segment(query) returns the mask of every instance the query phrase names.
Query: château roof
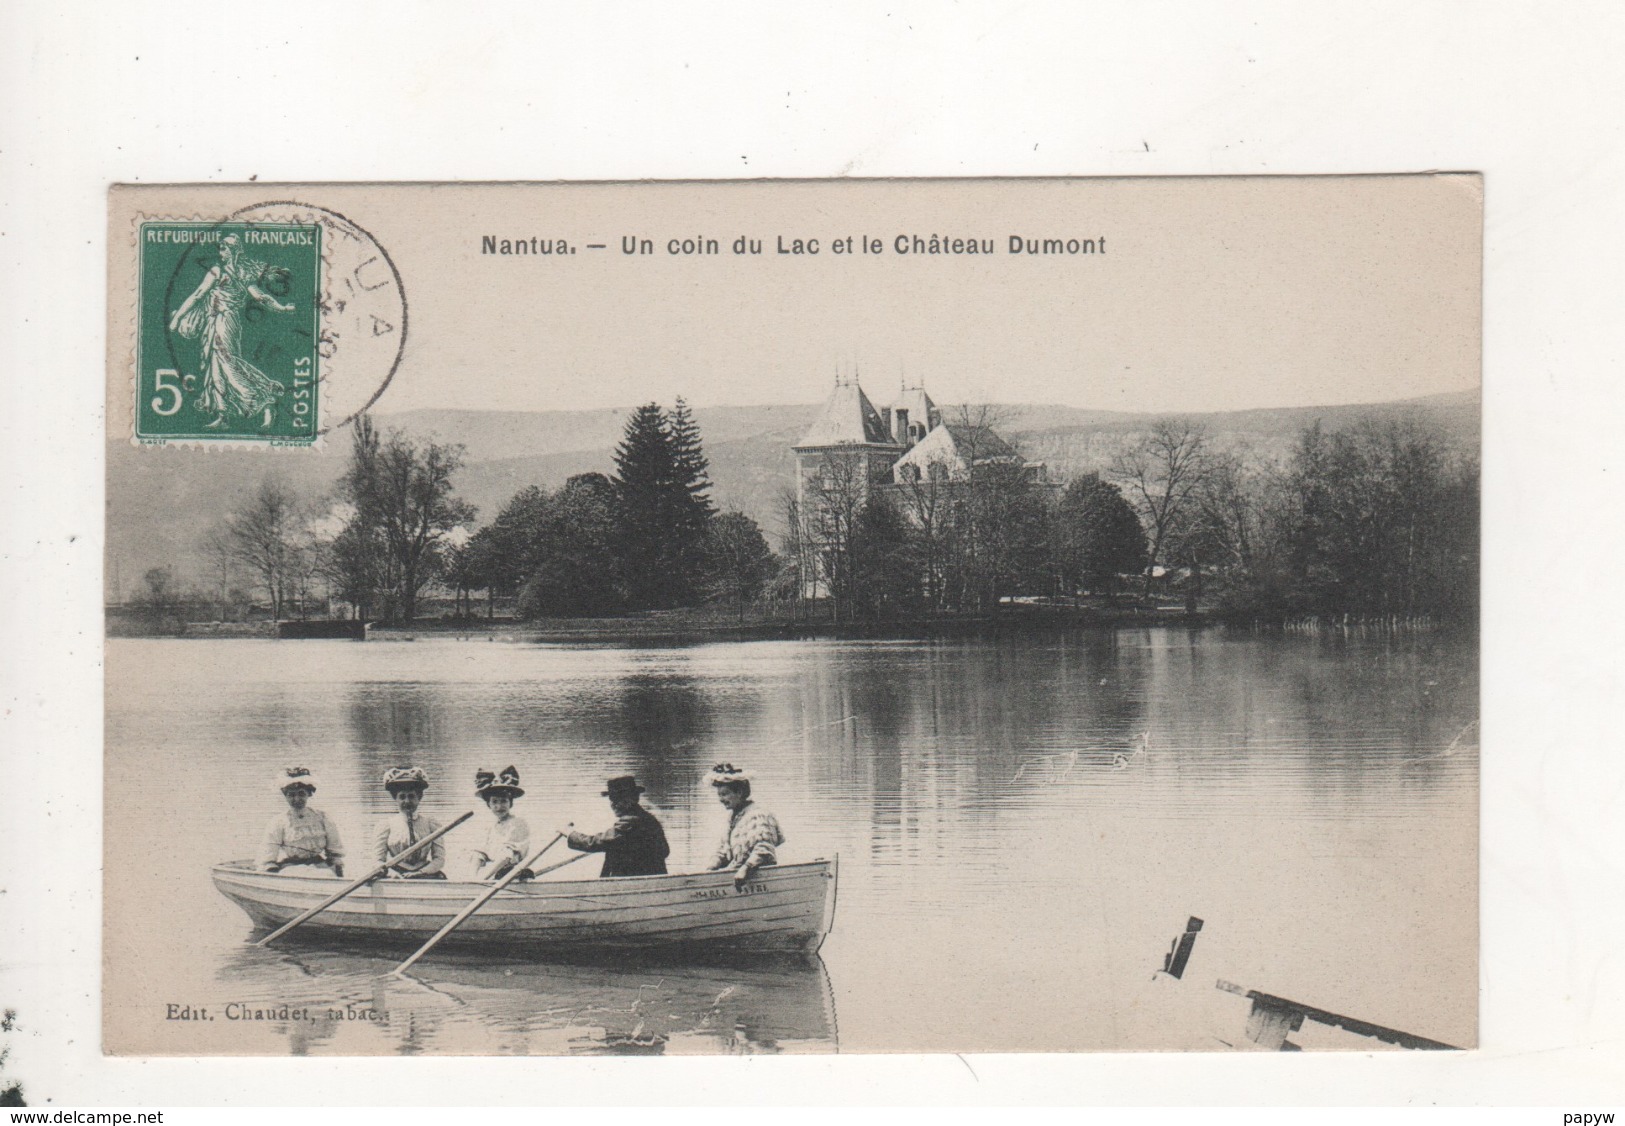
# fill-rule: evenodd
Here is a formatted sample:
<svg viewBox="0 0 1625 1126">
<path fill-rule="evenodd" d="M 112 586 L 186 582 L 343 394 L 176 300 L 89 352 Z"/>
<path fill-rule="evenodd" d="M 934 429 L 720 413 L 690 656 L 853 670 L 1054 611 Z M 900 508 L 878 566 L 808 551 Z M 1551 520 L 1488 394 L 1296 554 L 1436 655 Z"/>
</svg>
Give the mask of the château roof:
<svg viewBox="0 0 1625 1126">
<path fill-rule="evenodd" d="M 930 429 L 938 412 L 938 407 L 922 387 L 902 388 L 893 404 L 893 410 L 906 410 L 911 424 L 918 423 Z"/>
<path fill-rule="evenodd" d="M 958 423 L 950 423 L 938 428 L 948 431 L 956 448 L 965 456 L 973 456 L 977 462 L 1015 458 L 1019 456 L 1014 448 L 991 428 L 985 425 L 970 425 Z"/>
<path fill-rule="evenodd" d="M 856 382 L 844 382 L 836 385 L 821 415 L 795 447 L 804 448 L 864 444 L 895 445 L 879 413 Z"/>
<path fill-rule="evenodd" d="M 943 465 L 952 480 L 964 477 L 973 463 L 1018 460 L 1020 455 L 989 427 L 948 423 L 934 429 L 897 462 L 894 471 L 900 474 L 903 466 L 916 466 L 922 477 L 929 477 L 929 468 L 933 463 Z"/>
</svg>

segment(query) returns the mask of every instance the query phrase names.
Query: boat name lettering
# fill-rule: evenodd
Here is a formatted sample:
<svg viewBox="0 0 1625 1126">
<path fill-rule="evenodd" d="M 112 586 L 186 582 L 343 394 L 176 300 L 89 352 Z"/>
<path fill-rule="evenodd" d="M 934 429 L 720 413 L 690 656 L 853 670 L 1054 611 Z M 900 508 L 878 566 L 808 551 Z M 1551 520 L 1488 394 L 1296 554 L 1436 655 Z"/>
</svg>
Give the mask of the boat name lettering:
<svg viewBox="0 0 1625 1126">
<path fill-rule="evenodd" d="M 726 888 L 696 889 L 692 894 L 694 899 L 721 899 L 729 897 L 730 889 Z M 734 886 L 731 890 L 733 895 L 748 895 L 766 892 L 768 888 L 765 883 L 753 883 Z"/>
</svg>

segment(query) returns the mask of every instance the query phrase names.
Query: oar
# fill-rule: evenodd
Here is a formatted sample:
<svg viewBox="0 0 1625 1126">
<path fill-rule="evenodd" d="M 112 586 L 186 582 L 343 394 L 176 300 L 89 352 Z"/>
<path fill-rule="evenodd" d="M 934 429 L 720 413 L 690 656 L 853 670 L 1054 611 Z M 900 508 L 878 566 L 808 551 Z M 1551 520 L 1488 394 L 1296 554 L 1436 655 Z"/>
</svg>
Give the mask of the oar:
<svg viewBox="0 0 1625 1126">
<path fill-rule="evenodd" d="M 387 872 L 389 868 L 426 847 L 473 816 L 473 811 L 468 811 L 454 820 L 373 869 L 364 876 L 327 898 L 322 903 L 291 920 L 257 942 L 256 946 L 264 946 L 318 914 L 343 898 Z"/>
<path fill-rule="evenodd" d="M 393 976 L 402 976 L 404 972 L 498 893 L 516 879 L 524 870 L 529 868 L 554 845 L 566 835 L 561 832 L 528 859 L 517 864 L 492 887 L 479 895 L 441 928 L 431 939 L 392 971 Z"/>
<path fill-rule="evenodd" d="M 582 852 L 575 855 L 533 873 L 533 878 L 539 877 L 548 873 L 585 858 L 593 853 Z"/>
</svg>

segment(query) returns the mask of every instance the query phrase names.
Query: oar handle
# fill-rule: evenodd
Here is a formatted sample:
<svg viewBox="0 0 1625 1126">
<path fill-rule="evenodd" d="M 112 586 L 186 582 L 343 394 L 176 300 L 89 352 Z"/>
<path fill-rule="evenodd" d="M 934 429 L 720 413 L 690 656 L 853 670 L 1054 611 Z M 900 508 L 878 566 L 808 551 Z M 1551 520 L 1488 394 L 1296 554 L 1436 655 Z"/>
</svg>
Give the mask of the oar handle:
<svg viewBox="0 0 1625 1126">
<path fill-rule="evenodd" d="M 392 976 L 400 976 L 488 901 L 512 882 L 566 835 L 560 833 L 529 858 L 515 865 L 496 883 L 478 896 L 449 921 L 427 942 L 392 971 Z"/>
<path fill-rule="evenodd" d="M 528 869 L 543 855 L 561 840 L 565 839 L 566 833 L 560 832 L 551 840 L 529 858 L 515 865 L 501 880 L 498 884 L 496 890 L 500 890 L 518 877 L 524 870 Z"/>
<path fill-rule="evenodd" d="M 348 895 L 376 879 L 400 861 L 422 850 L 473 816 L 473 811 L 468 811 L 449 823 L 373 869 L 364 876 L 330 896 L 321 903 L 286 923 L 257 942 L 256 946 L 264 946 L 318 914 Z"/>
</svg>

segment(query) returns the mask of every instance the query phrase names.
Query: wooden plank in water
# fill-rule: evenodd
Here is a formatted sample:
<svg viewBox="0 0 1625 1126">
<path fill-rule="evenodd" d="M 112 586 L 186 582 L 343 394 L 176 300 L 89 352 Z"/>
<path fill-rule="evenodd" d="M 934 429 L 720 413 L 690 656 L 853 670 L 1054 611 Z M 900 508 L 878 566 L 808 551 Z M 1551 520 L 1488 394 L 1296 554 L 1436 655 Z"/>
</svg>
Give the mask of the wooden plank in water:
<svg viewBox="0 0 1625 1126">
<path fill-rule="evenodd" d="M 1295 1046 L 1285 1043 L 1286 1033 L 1299 1029 L 1305 1019 L 1412 1050 L 1461 1050 L 1456 1046 L 1326 1010 L 1256 990 L 1245 990 L 1240 986 L 1220 980 L 1216 988 L 1248 998 L 1252 1003 L 1247 1030 L 1248 1037 L 1261 1046 L 1278 1050 L 1288 1050 Z"/>
</svg>

